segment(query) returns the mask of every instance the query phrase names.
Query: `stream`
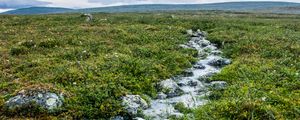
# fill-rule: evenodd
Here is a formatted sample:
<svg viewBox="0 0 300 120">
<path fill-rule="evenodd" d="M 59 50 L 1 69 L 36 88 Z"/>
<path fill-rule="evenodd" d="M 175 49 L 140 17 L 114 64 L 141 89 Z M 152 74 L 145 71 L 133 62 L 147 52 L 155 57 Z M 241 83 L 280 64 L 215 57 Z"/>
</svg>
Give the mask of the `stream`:
<svg viewBox="0 0 300 120">
<path fill-rule="evenodd" d="M 204 97 L 210 94 L 209 88 L 218 89 L 223 89 L 226 87 L 227 83 L 223 81 L 219 81 L 207 82 L 208 78 L 215 74 L 219 73 L 223 67 L 231 63 L 232 62 L 228 59 L 221 57 L 222 52 L 213 44 L 210 41 L 206 40 L 206 33 L 199 30 L 195 31 L 187 30 L 187 32 L 190 37 L 189 42 L 180 46 L 185 49 L 194 49 L 198 51 L 198 60 L 193 66 L 193 67 L 188 69 L 181 75 L 176 76 L 166 80 L 164 80 L 159 83 L 160 89 L 157 98 L 151 100 L 149 104 L 148 104 L 137 95 L 130 95 L 123 97 L 123 101 L 124 105 L 129 105 L 125 108 L 132 113 L 137 113 L 137 108 L 142 108 L 143 118 L 134 118 L 139 120 L 148 119 L 158 120 L 167 119 L 171 116 L 180 117 L 185 115 L 178 110 L 176 110 L 176 104 L 180 104 L 187 108 L 192 109 L 196 108 L 207 103 L 209 101 Z"/>
</svg>

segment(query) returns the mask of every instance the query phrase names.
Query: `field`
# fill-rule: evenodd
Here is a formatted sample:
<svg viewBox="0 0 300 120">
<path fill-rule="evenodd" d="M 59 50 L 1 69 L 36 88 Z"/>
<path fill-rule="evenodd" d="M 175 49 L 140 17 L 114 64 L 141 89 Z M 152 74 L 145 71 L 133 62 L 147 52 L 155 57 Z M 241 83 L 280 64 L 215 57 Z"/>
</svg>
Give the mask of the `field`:
<svg viewBox="0 0 300 120">
<path fill-rule="evenodd" d="M 183 49 L 178 46 L 187 42 L 188 38 L 185 34 L 186 29 L 200 29 L 208 32 L 208 39 L 219 46 L 226 57 L 232 59 L 233 63 L 223 69 L 221 73 L 212 77 L 210 81 L 219 80 L 228 82 L 229 86 L 224 90 L 216 90 L 207 98 L 211 100 L 208 104 L 191 111 L 197 119 L 300 119 L 300 15 L 231 13 L 216 11 L 180 11 L 182 12 L 148 13 L 115 13 L 111 14 L 101 13 L 94 14 L 94 22 L 87 22 L 78 14 L 37 15 L 27 16 L 1 15 L 0 22 L 0 115 L 0 119 L 15 118 L 58 119 L 103 119 L 112 117 L 116 115 L 126 115 L 120 103 L 120 97 L 127 94 L 137 94 L 147 98 L 147 96 L 155 97 L 157 93 L 155 83 L 180 73 L 185 69 L 190 67 L 195 60 L 196 51 L 188 49 Z M 39 89 L 65 94 L 65 103 L 59 112 L 49 113 L 42 110 L 26 111 L 7 111 L 3 108 L 6 100 L 23 90 L 34 90 Z"/>
</svg>

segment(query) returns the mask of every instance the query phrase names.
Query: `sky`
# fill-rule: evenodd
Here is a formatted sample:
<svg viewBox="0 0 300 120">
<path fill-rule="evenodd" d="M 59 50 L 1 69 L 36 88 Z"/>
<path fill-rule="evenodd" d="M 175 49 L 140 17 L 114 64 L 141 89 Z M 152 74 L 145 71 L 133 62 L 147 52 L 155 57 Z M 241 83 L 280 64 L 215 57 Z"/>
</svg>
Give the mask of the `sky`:
<svg viewBox="0 0 300 120">
<path fill-rule="evenodd" d="M 215 3 L 219 2 L 248 1 L 277 1 L 292 2 L 296 2 L 300 3 L 300 0 L 0 0 L 0 12 L 2 12 L 14 9 L 21 8 L 31 7 L 35 6 L 54 7 L 76 8 L 88 8 L 95 7 L 114 6 L 122 5 L 141 4 L 194 4 Z"/>
</svg>

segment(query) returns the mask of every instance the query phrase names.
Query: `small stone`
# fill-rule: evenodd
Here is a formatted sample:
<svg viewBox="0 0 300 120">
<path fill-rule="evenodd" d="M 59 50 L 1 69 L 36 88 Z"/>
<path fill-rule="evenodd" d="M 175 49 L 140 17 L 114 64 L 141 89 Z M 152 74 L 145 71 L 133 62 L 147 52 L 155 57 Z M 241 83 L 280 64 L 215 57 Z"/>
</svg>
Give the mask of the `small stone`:
<svg viewBox="0 0 300 120">
<path fill-rule="evenodd" d="M 132 120 L 145 120 L 145 119 L 138 117 L 137 117 Z"/>
<path fill-rule="evenodd" d="M 38 98 L 42 98 L 44 96 L 40 93 L 38 93 Z"/>
<path fill-rule="evenodd" d="M 185 49 L 190 48 L 189 46 L 188 46 L 183 44 L 178 46 Z"/>
<path fill-rule="evenodd" d="M 166 99 L 167 97 L 167 95 L 161 92 L 159 92 L 157 96 L 157 99 Z"/>
<path fill-rule="evenodd" d="M 176 16 L 175 15 L 171 15 L 171 18 L 176 18 Z"/>
<path fill-rule="evenodd" d="M 198 29 L 195 33 L 194 32 L 192 36 L 195 37 L 203 37 L 207 36 L 207 33 L 206 32 L 202 32 L 202 31 Z"/>
<path fill-rule="evenodd" d="M 46 105 L 51 106 L 55 105 L 56 101 L 57 100 L 53 98 L 49 98 L 48 100 L 47 98 Z"/>
<path fill-rule="evenodd" d="M 198 69 L 205 69 L 206 68 L 203 64 L 199 63 L 198 63 L 194 65 L 193 68 Z"/>
<path fill-rule="evenodd" d="M 217 67 L 221 67 L 227 65 L 229 65 L 231 62 L 231 60 L 219 57 L 220 58 L 216 58 L 212 60 L 208 63 L 209 65 Z"/>
<path fill-rule="evenodd" d="M 221 55 L 223 53 L 221 51 L 217 50 L 213 51 L 210 53 L 213 55 Z"/>
<path fill-rule="evenodd" d="M 206 47 L 206 46 L 210 45 L 210 41 L 206 40 L 201 40 L 201 42 L 200 40 L 198 44 L 202 46 L 202 47 Z"/>
<path fill-rule="evenodd" d="M 186 33 L 191 36 L 193 35 L 193 30 L 189 29 L 191 30 L 187 30 Z"/>
<path fill-rule="evenodd" d="M 267 97 L 262 97 L 261 99 L 262 101 L 266 101 Z"/>
<path fill-rule="evenodd" d="M 188 82 L 188 85 L 192 87 L 194 87 L 198 85 L 198 81 L 197 81 L 192 80 Z"/>
<path fill-rule="evenodd" d="M 176 84 L 179 84 L 177 85 L 181 87 L 186 86 L 186 83 L 184 81 L 180 81 Z"/>
</svg>

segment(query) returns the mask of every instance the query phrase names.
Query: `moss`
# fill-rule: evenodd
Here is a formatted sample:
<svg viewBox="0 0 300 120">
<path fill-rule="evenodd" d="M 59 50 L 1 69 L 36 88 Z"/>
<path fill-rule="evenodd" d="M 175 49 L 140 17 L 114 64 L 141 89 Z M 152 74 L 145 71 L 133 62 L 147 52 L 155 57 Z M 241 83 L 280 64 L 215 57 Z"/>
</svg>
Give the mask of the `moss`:
<svg viewBox="0 0 300 120">
<path fill-rule="evenodd" d="M 182 113 L 187 114 L 192 112 L 192 109 L 188 108 L 183 104 L 185 103 L 177 103 L 174 107 L 175 109 Z"/>
</svg>

